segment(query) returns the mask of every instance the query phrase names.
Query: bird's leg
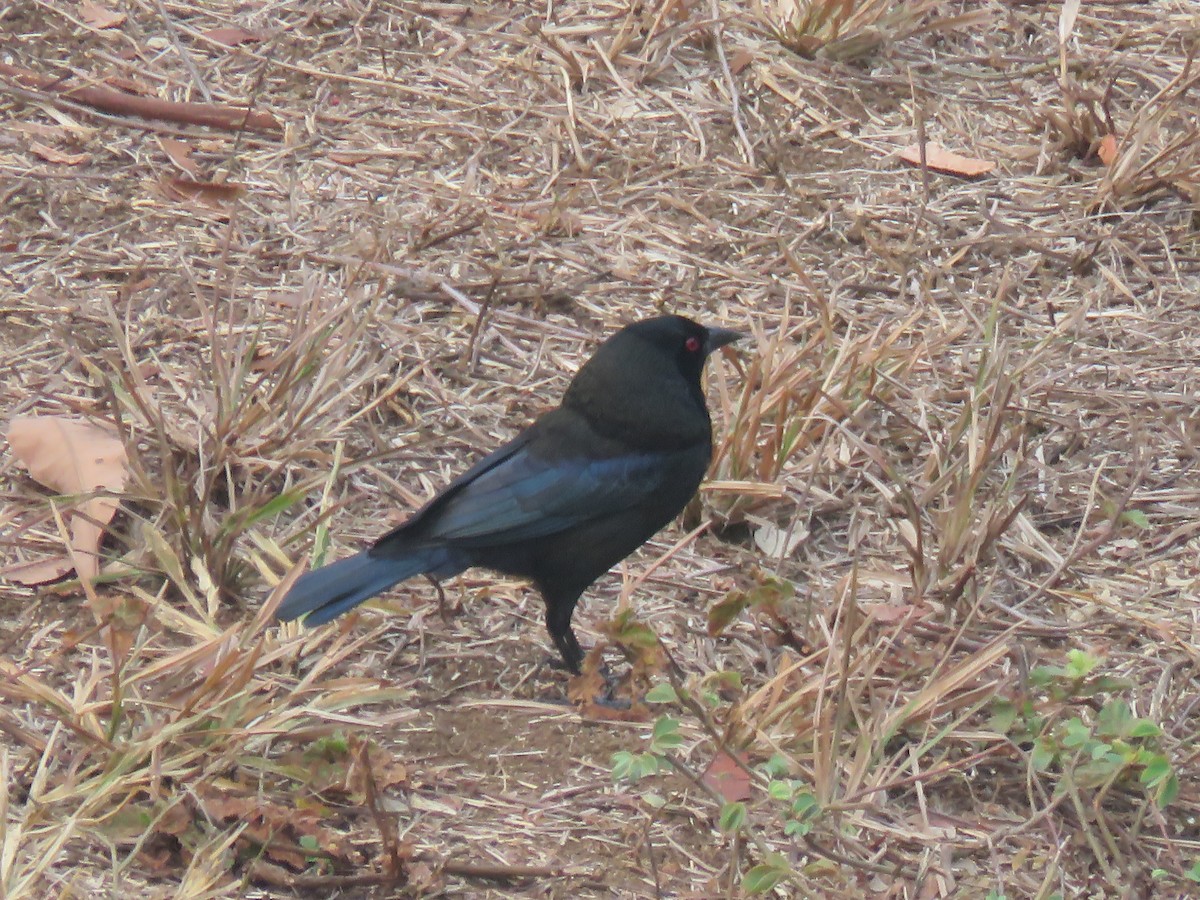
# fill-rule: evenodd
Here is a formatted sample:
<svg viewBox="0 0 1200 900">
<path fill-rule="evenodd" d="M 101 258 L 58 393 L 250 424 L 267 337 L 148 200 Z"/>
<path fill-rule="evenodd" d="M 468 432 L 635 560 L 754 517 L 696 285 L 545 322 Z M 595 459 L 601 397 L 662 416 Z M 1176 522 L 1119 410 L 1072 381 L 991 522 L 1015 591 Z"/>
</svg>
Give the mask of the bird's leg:
<svg viewBox="0 0 1200 900">
<path fill-rule="evenodd" d="M 448 607 L 444 590 L 439 580 L 433 576 L 426 574 L 424 577 L 432 584 L 438 595 L 438 604 L 439 614 L 444 623 L 448 623 L 457 610 L 452 610 Z"/>
<path fill-rule="evenodd" d="M 547 630 L 560 654 L 564 668 L 579 676 L 584 655 L 570 625 L 571 618 L 577 597 L 567 602 L 547 600 L 546 621 Z"/>
</svg>

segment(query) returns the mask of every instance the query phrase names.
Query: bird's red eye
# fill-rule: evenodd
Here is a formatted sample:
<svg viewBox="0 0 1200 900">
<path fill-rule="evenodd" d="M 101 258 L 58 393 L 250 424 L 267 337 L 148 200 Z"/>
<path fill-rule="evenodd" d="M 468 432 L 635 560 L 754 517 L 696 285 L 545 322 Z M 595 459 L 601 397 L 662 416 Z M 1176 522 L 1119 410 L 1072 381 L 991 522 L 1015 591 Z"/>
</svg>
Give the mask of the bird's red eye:
<svg viewBox="0 0 1200 900">
<path fill-rule="evenodd" d="M 686 350 L 692 353 L 698 352 L 701 348 L 701 341 L 698 337 L 693 336 L 686 338 L 685 345 Z"/>
</svg>

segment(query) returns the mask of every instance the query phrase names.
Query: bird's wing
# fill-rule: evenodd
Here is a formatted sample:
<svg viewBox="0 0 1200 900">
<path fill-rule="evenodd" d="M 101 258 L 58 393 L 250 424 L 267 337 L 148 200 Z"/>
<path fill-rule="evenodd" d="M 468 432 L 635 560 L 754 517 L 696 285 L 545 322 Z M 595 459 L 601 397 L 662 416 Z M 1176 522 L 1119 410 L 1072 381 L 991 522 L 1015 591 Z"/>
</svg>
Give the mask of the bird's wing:
<svg viewBox="0 0 1200 900">
<path fill-rule="evenodd" d="M 461 544 L 520 541 L 542 537 L 638 504 L 654 493 L 670 473 L 675 472 L 683 461 L 671 458 L 678 454 L 635 453 L 602 458 L 556 453 L 548 457 L 537 453 L 537 444 L 516 450 L 461 485 L 433 510 L 429 536 Z"/>
</svg>

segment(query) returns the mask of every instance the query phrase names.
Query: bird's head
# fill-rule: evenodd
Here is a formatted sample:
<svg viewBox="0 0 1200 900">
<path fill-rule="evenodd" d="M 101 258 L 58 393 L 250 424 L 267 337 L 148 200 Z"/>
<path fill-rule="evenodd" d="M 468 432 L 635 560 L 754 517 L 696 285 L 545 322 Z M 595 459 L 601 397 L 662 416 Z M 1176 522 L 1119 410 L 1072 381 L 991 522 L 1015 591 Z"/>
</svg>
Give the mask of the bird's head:
<svg viewBox="0 0 1200 900">
<path fill-rule="evenodd" d="M 649 344 L 660 354 L 673 360 L 681 373 L 690 381 L 698 386 L 705 361 L 712 352 L 741 338 L 741 333 L 728 329 L 716 327 L 707 327 L 685 317 L 677 315 L 667 315 L 640 321 L 627 326 L 609 340 L 615 341 L 619 338 L 632 339 Z"/>
<path fill-rule="evenodd" d="M 649 448 L 670 448 L 710 439 L 710 422 L 700 381 L 705 361 L 713 351 L 738 339 L 741 334 L 727 329 L 703 326 L 683 316 L 669 315 L 636 322 L 615 333 L 599 347 L 593 357 L 579 370 L 564 396 L 562 405 L 584 415 L 599 433 Z"/>
</svg>

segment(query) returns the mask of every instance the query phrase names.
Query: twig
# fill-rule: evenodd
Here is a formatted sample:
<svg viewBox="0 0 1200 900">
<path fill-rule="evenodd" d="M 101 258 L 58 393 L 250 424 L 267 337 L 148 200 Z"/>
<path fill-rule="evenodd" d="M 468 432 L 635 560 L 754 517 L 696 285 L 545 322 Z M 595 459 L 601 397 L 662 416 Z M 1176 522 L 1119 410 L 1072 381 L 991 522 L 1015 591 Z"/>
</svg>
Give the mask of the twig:
<svg viewBox="0 0 1200 900">
<path fill-rule="evenodd" d="M 747 135 L 743 125 L 740 107 L 740 95 L 723 47 L 722 38 L 724 27 L 719 8 L 718 0 L 710 0 L 710 9 L 714 21 L 712 35 L 731 100 L 731 114 L 734 126 L 739 138 L 747 164 L 753 166 L 755 162 L 753 146 Z"/>
<path fill-rule="evenodd" d="M 47 99 L 65 98 L 104 112 L 143 118 L 150 118 L 235 131 L 246 129 L 270 133 L 282 132 L 281 124 L 270 113 L 218 104 L 167 101 L 156 97 L 144 97 L 94 85 L 68 85 L 65 79 L 56 79 L 16 66 L 0 62 L 0 75 L 6 76 L 27 88 L 33 88 L 50 95 Z"/>
<path fill-rule="evenodd" d="M 169 38 L 183 64 L 188 70 L 197 89 L 208 103 L 213 103 L 213 98 L 199 71 L 187 50 L 179 41 L 178 34 L 167 10 L 161 0 L 154 0 L 157 9 L 166 29 Z"/>
</svg>

